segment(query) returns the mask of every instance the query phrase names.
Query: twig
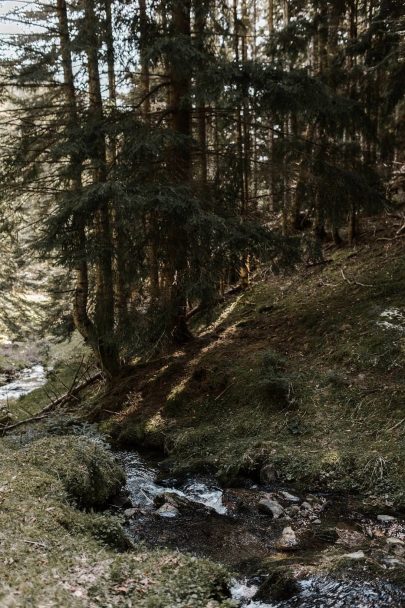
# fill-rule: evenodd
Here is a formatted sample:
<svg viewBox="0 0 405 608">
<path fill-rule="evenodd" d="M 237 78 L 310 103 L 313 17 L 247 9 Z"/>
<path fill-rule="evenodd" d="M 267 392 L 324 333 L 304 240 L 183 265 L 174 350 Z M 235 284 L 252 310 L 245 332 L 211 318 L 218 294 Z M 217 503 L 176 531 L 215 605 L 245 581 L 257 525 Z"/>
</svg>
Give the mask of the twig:
<svg viewBox="0 0 405 608">
<path fill-rule="evenodd" d="M 23 539 L 22 539 L 24 543 L 34 545 L 36 546 L 40 546 L 46 549 L 47 547 L 47 545 L 45 543 L 36 541 L 31 541 Z"/>
<path fill-rule="evenodd" d="M 225 389 L 213 400 L 215 401 L 219 400 L 224 394 L 234 383 L 234 381 L 230 383 L 225 387 Z"/>
<path fill-rule="evenodd" d="M 393 430 L 399 426 L 403 423 L 405 422 L 405 418 L 402 419 L 402 420 L 397 423 L 392 427 L 390 427 L 390 428 L 385 431 L 387 432 L 391 431 Z"/>
<path fill-rule="evenodd" d="M 355 280 L 349 280 L 346 276 L 344 272 L 343 268 L 341 268 L 341 273 L 343 278 L 349 285 L 353 285 L 354 284 L 363 287 L 373 287 L 373 285 L 371 284 L 365 284 Z"/>
<path fill-rule="evenodd" d="M 344 280 L 350 285 L 352 285 L 352 283 L 345 275 L 343 268 L 341 268 L 341 273 Z"/>
</svg>

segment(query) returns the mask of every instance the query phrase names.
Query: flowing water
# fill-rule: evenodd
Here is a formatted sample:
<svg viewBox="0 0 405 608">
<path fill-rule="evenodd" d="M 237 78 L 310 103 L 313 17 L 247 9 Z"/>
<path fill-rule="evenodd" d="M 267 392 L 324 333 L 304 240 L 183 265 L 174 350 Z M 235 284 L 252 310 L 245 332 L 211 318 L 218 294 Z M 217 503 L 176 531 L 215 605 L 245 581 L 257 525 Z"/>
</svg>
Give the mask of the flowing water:
<svg viewBox="0 0 405 608">
<path fill-rule="evenodd" d="M 3 378 L 3 382 L 0 388 L 0 405 L 5 404 L 9 401 L 17 399 L 44 385 L 46 381 L 46 370 L 43 365 L 38 364 L 25 369 L 18 373 L 15 379 L 8 383 L 6 378 Z"/>
<path fill-rule="evenodd" d="M 127 487 L 132 502 L 135 506 L 148 508 L 152 506 L 156 497 L 169 492 L 214 510 L 217 514 L 226 514 L 226 508 L 223 503 L 222 499 L 223 493 L 212 480 L 192 479 L 186 481 L 178 487 L 171 487 L 167 484 L 163 485 L 156 482 L 157 474 L 157 469 L 148 464 L 138 453 L 125 451 L 119 451 L 117 456 L 124 466 L 127 476 Z"/>
<path fill-rule="evenodd" d="M 161 481 L 158 465 L 147 461 L 137 453 L 122 451 L 116 454 L 127 473 L 127 489 L 137 514 L 128 523 L 129 532 L 136 541 L 140 540 L 154 546 L 167 546 L 225 563 L 240 574 L 232 583 L 230 591 L 232 597 L 241 608 L 398 608 L 405 605 L 405 594 L 397 587 L 381 580 L 362 580 L 349 573 L 334 577 L 330 575 L 305 572 L 297 577 L 298 589 L 296 594 L 288 600 L 264 602 L 255 600 L 255 595 L 264 579 L 262 571 L 257 564 L 258 571 L 255 576 L 251 564 L 258 563 L 272 553 L 267 541 L 281 532 L 279 523 L 256 513 L 239 514 L 233 511 L 227 490 L 221 490 L 213 478 L 191 477 L 180 482 L 173 480 Z M 181 497 L 197 507 L 166 518 L 154 506 L 155 499 L 168 493 Z M 308 546 L 294 554 L 294 563 L 299 564 L 308 561 Z M 310 555 L 310 563 L 316 561 L 316 553 L 320 549 L 315 546 Z M 252 485 L 252 490 L 245 489 L 242 495 L 257 494 L 256 486 Z M 250 572 L 246 577 L 246 563 Z M 356 527 L 351 523 L 347 529 Z M 368 526 L 374 524 L 367 519 Z M 399 523 L 394 525 L 397 532 Z"/>
<path fill-rule="evenodd" d="M 389 584 L 381 582 L 377 583 L 360 581 L 344 581 L 325 576 L 312 576 L 299 581 L 300 592 L 293 598 L 279 602 L 265 603 L 252 599 L 258 590 L 257 585 L 250 585 L 246 582 L 234 581 L 231 591 L 233 599 L 238 600 L 242 608 L 380 608 L 399 608 L 404 605 L 405 596 L 400 591 Z"/>
</svg>

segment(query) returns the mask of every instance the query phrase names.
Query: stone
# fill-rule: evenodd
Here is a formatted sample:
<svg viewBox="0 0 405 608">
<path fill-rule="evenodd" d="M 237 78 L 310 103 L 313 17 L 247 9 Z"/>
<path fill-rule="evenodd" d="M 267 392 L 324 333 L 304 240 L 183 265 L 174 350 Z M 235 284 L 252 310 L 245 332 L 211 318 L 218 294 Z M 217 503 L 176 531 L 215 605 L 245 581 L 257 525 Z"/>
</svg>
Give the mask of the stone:
<svg viewBox="0 0 405 608">
<path fill-rule="evenodd" d="M 315 519 L 314 521 L 313 519 L 313 524 L 318 525 L 320 525 L 322 523 L 320 519 Z"/>
<path fill-rule="evenodd" d="M 164 503 L 156 512 L 159 516 L 169 518 L 173 518 L 178 516 L 179 514 L 179 510 L 173 505 L 168 503 Z"/>
<path fill-rule="evenodd" d="M 389 523 L 397 520 L 396 519 L 394 516 L 383 514 L 379 514 L 381 515 L 377 515 L 377 520 L 383 523 Z"/>
<path fill-rule="evenodd" d="M 300 589 L 298 584 L 291 573 L 287 570 L 279 568 L 271 574 L 260 586 L 253 598 L 254 602 L 272 603 L 276 600 L 278 602 L 288 600 L 298 593 L 299 593 Z"/>
<path fill-rule="evenodd" d="M 397 538 L 391 537 L 386 539 L 386 544 L 387 542 L 389 552 L 393 552 L 397 557 L 402 557 L 405 553 L 405 543 L 401 540 Z"/>
<path fill-rule="evenodd" d="M 260 480 L 262 484 L 268 484 L 274 482 L 277 478 L 277 474 L 274 465 L 270 464 L 266 464 L 261 468 L 260 473 Z"/>
<path fill-rule="evenodd" d="M 127 508 L 129 509 L 125 509 L 124 514 L 125 517 L 129 519 L 135 516 L 138 511 L 136 508 Z"/>
<path fill-rule="evenodd" d="M 280 493 L 281 497 L 288 501 L 293 503 L 297 503 L 300 501 L 299 497 L 296 496 L 291 494 L 290 493 L 285 491 L 281 491 Z"/>
<path fill-rule="evenodd" d="M 358 552 L 349 553 L 342 556 L 345 557 L 345 558 L 355 560 L 361 560 L 365 558 L 365 555 L 363 551 L 356 551 Z"/>
<path fill-rule="evenodd" d="M 155 497 L 154 502 L 155 507 L 159 508 L 164 505 L 167 504 L 171 505 L 177 509 L 191 509 L 194 505 L 196 509 L 197 506 L 185 497 L 174 492 L 165 492 Z"/>
<path fill-rule="evenodd" d="M 386 543 L 390 546 L 405 546 L 405 545 L 404 541 L 394 537 L 390 537 L 386 539 Z"/>
<path fill-rule="evenodd" d="M 294 531 L 291 527 L 287 527 L 283 529 L 282 534 L 279 540 L 277 541 L 276 546 L 278 549 L 285 550 L 294 550 L 298 545 L 298 541 L 296 535 Z"/>
<path fill-rule="evenodd" d="M 272 515 L 273 519 L 277 519 L 284 514 L 284 510 L 282 506 L 276 501 L 267 499 L 263 499 L 259 501 L 258 507 L 259 511 L 267 515 Z"/>
<path fill-rule="evenodd" d="M 111 506 L 113 506 L 118 509 L 129 509 L 133 507 L 133 503 L 129 497 L 125 492 L 121 492 L 111 500 Z"/>
<path fill-rule="evenodd" d="M 300 513 L 300 509 L 298 505 L 293 505 L 287 509 L 290 515 L 298 515 L 296 514 Z"/>
<path fill-rule="evenodd" d="M 303 502 L 301 505 L 301 510 L 310 511 L 312 511 L 312 507 L 310 503 L 309 505 L 309 502 Z"/>
</svg>

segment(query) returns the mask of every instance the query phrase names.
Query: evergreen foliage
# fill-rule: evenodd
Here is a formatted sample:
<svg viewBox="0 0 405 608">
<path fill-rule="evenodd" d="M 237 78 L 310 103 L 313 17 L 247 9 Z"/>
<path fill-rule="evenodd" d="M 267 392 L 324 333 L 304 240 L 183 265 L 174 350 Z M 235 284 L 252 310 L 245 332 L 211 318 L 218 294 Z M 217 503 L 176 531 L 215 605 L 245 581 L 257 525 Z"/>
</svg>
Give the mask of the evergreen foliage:
<svg viewBox="0 0 405 608">
<path fill-rule="evenodd" d="M 355 241 L 360 213 L 379 212 L 385 207 L 389 182 L 401 163 L 399 119 L 403 103 L 400 22 L 403 11 L 399 2 L 285 1 L 144 0 L 124 2 L 117 0 L 58 0 L 15 9 L 17 18 L 25 24 L 25 33 L 2 39 L 2 154 L 0 162 L 1 232 L 10 242 L 10 221 L 15 232 L 33 227 L 18 245 L 64 269 L 51 286 L 54 295 L 60 292 L 61 312 L 70 307 L 72 323 L 92 348 L 106 375 L 114 378 L 125 361 L 172 340 L 183 342 L 192 338 L 187 322 L 188 312 L 199 304 L 208 310 L 231 283 L 247 284 L 251 269 L 268 260 L 276 267 L 295 263 L 305 227 L 318 249 L 329 231 L 338 245 L 343 240 L 339 230 L 348 223 L 348 239 Z M 13 263 L 0 268 L 0 279 L 6 290 L 14 277 Z"/>
</svg>

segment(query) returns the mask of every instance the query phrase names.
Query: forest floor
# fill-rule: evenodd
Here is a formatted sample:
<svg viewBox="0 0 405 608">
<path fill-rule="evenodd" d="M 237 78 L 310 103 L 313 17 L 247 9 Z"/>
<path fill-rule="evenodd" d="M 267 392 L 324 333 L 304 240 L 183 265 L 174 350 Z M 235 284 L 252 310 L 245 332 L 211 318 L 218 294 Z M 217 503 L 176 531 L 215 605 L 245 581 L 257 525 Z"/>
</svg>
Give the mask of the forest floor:
<svg viewBox="0 0 405 608">
<path fill-rule="evenodd" d="M 134 448 L 142 446 L 163 448 L 174 471 L 213 470 L 222 482 L 230 482 L 241 476 L 257 476 L 263 465 L 272 464 L 279 479 L 306 488 L 359 493 L 370 502 L 388 502 L 403 507 L 405 503 L 403 464 L 405 457 L 404 429 L 405 375 L 405 238 L 396 238 L 391 219 L 386 224 L 370 222 L 355 248 L 326 248 L 324 264 L 301 268 L 288 276 L 260 275 L 247 291 L 219 307 L 211 324 L 196 326 L 197 341 L 163 359 L 139 366 L 98 404 L 98 417 L 108 417 L 103 426 L 118 445 Z"/>
<path fill-rule="evenodd" d="M 338 593 L 357 593 L 355 580 L 403 582 L 400 511 L 404 508 L 405 296 L 405 238 L 396 237 L 391 218 L 387 222 L 367 223 L 356 248 L 325 247 L 324 263 L 300 268 L 286 276 L 259 272 L 247 290 L 230 297 L 216 309 L 210 320 L 194 318 L 195 340 L 164 357 L 132 365 L 106 395 L 103 384 L 91 386 L 81 397 L 80 416 L 74 402 L 69 408 L 0 440 L 0 542 L 5 559 L 0 564 L 0 606 L 122 606 L 214 608 L 239 605 L 227 599 L 230 571 L 253 573 L 268 573 L 281 564 L 295 567 L 299 576 L 315 576 L 315 595 L 322 576 L 346 579 Z M 230 515 L 223 518 L 212 512 L 184 514 L 166 523 L 154 510 L 138 510 L 129 524 L 131 533 L 142 540 L 127 552 L 121 519 L 99 510 L 110 504 L 123 476 L 110 454 L 100 443 L 100 431 L 115 447 L 133 451 L 156 450 L 163 477 L 172 476 L 178 481 L 202 474 L 228 488 L 221 492 Z M 53 347 L 46 354 L 53 369 L 46 385 L 7 405 L 17 420 L 31 416 L 70 387 L 86 354 L 76 341 L 69 346 Z M 288 520 L 304 544 L 294 556 L 277 552 L 277 538 Z M 258 512 L 257 505 L 268 490 L 291 516 L 275 521 Z M 314 501 L 308 511 L 286 505 L 285 490 Z M 322 598 L 329 594 L 330 579 L 322 579 Z M 392 513 L 386 523 L 376 522 L 376 513 Z M 335 545 L 335 531 L 351 538 Z M 323 517 L 319 534 L 314 519 L 319 510 Z M 335 590 L 325 606 L 337 604 Z M 236 562 L 243 554 L 246 562 L 242 570 Z M 391 541 L 396 552 L 387 557 Z M 378 606 L 397 606 L 383 600 Z"/>
</svg>

